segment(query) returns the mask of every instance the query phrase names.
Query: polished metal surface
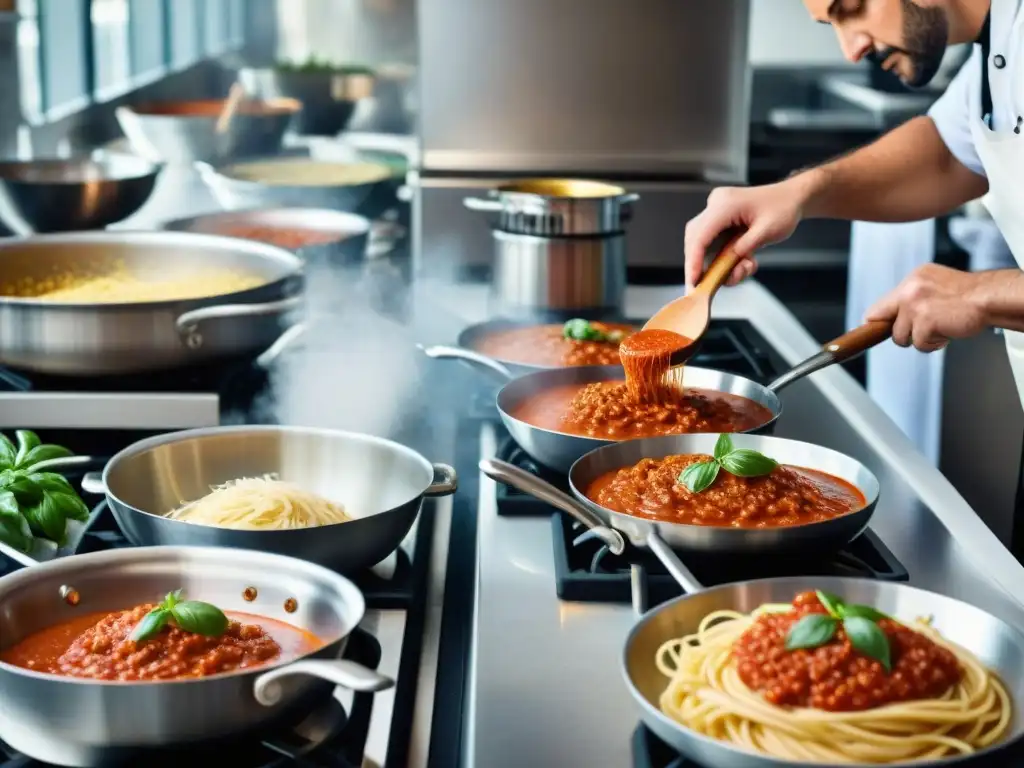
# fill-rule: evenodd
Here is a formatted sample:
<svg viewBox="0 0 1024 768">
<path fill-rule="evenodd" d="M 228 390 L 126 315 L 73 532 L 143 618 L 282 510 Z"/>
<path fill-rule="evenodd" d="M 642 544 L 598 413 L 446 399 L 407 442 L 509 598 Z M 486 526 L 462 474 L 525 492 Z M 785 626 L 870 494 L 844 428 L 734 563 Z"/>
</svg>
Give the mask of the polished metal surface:
<svg viewBox="0 0 1024 768">
<path fill-rule="evenodd" d="M 195 742 L 264 729 L 318 698 L 328 696 L 335 685 L 373 692 L 392 685 L 388 678 L 339 658 L 346 638 L 362 619 L 366 608 L 360 591 L 344 577 L 308 562 L 261 552 L 212 548 L 164 547 L 114 550 L 77 556 L 22 569 L 0 579 L 0 637 L 5 648 L 33 633 L 88 612 L 113 611 L 160 600 L 167 593 L 181 588 L 188 598 L 213 603 L 224 610 L 254 613 L 308 630 L 326 644 L 293 664 L 279 663 L 266 668 L 169 683 L 74 680 L 28 670 L 0 662 L 0 686 L 4 691 L 0 738 L 15 749 L 42 761 L 71 766 L 97 766 L 128 757 L 140 749 Z M 75 606 L 64 599 L 68 587 L 79 595 Z M 249 587 L 256 588 L 257 598 L 248 602 L 243 595 Z M 298 605 L 293 613 L 284 608 L 290 598 Z"/>
<path fill-rule="evenodd" d="M 0 241 L 0 272 L 5 280 L 51 278 L 54 274 L 122 267 L 137 275 L 180 278 L 214 266 L 264 277 L 267 283 L 255 288 L 219 296 L 173 301 L 117 304 L 66 304 L 39 299 L 0 296 L 0 363 L 17 369 L 64 375 L 96 375 L 156 370 L 246 353 L 256 354 L 271 345 L 292 313 L 302 307 L 302 260 L 288 251 L 261 243 L 190 233 L 158 232 L 124 232 L 120 233 L 67 233 Z"/>
<path fill-rule="evenodd" d="M 99 152 L 90 156 L 70 159 L 43 159 L 0 162 L 0 219 L 14 234 L 25 234 L 100 229 L 131 216 L 150 198 L 162 168 L 160 164 L 133 155 Z"/>
<path fill-rule="evenodd" d="M 468 209 L 487 213 L 491 226 L 506 232 L 546 237 L 608 235 L 622 232 L 632 216 L 632 206 L 640 197 L 634 193 L 629 193 L 622 187 L 595 181 L 568 179 L 529 179 L 502 185 L 491 191 L 487 198 L 467 197 L 464 202 Z"/>
<path fill-rule="evenodd" d="M 637 619 L 630 604 L 563 602 L 556 595 L 550 517 L 498 516 L 495 482 L 482 476 L 479 495 L 477 568 L 469 701 L 465 730 L 466 764 L 502 768 L 519 768 L 523 765 L 631 765 L 630 742 L 639 714 L 614 660 L 620 658 L 624 639 Z M 882 490 L 870 526 L 909 572 L 912 585 L 969 602 L 1024 632 L 1024 612 L 1019 595 L 1024 569 L 941 475 L 913 446 L 846 372 L 835 366 L 805 379 L 780 393 L 784 408 L 773 435 L 820 444 L 859 460 L 877 477 Z M 820 346 L 781 303 L 759 285 L 750 281 L 716 295 L 714 317 L 749 319 L 765 341 L 790 366 L 820 351 Z M 682 292 L 682 286 L 632 287 L 627 291 L 623 316 L 645 317 Z M 465 326 L 488 319 L 486 286 L 450 288 L 446 298 Z M 499 448 L 499 437 L 488 424 L 481 429 L 481 458 L 494 458 Z M 417 288 L 429 297 L 440 288 L 425 282 Z M 437 341 L 451 340 L 457 330 Z"/>
<path fill-rule="evenodd" d="M 301 103 L 302 107 L 293 123 L 293 129 L 301 135 L 320 136 L 335 136 L 346 128 L 361 100 L 372 97 L 374 90 L 374 77 L 366 73 L 340 73 L 325 71 L 299 71 L 275 68 L 246 68 L 239 70 L 239 79 L 247 93 L 262 99 L 291 98 Z"/>
<path fill-rule="evenodd" d="M 346 264 L 361 261 L 366 258 L 370 237 L 371 223 L 367 218 L 351 213 L 336 210 L 317 208 L 269 207 L 212 213 L 166 222 L 163 228 L 168 230 L 194 232 L 238 237 L 232 232 L 246 228 L 301 232 L 310 232 L 338 235 L 336 242 L 308 244 L 293 248 L 305 261 L 322 262 L 332 264 Z"/>
<path fill-rule="evenodd" d="M 120 127 L 137 153 L 153 161 L 180 164 L 199 161 L 218 162 L 244 157 L 273 154 L 280 150 L 286 130 L 301 107 L 299 102 L 289 99 L 278 99 L 266 102 L 243 102 L 230 121 L 227 130 L 221 133 L 216 130 L 217 121 L 225 105 L 225 100 L 156 103 L 119 108 L 114 111 Z"/>
<path fill-rule="evenodd" d="M 416 14 L 418 28 L 420 129 L 424 169 L 452 171 L 462 170 L 548 174 L 660 173 L 692 178 L 708 175 L 739 182 L 745 180 L 748 153 L 750 69 L 747 57 L 750 13 L 748 0 L 718 0 L 712 3 L 592 0 L 583 14 L 575 4 L 535 0 L 432 0 Z M 608 54 L 613 39 L 615 56 Z"/>
<path fill-rule="evenodd" d="M 908 624 L 922 617 L 930 617 L 932 625 L 947 639 L 971 651 L 1003 681 L 1013 702 L 1024 701 L 1024 636 L 1018 628 L 984 610 L 952 598 L 899 583 L 855 579 L 798 577 L 747 581 L 716 587 L 674 600 L 648 612 L 629 633 L 622 656 L 622 667 L 628 688 L 638 706 L 643 722 L 662 740 L 701 765 L 719 768 L 783 768 L 794 763 L 751 753 L 694 732 L 682 726 L 660 711 L 658 700 L 668 681 L 655 665 L 657 651 L 664 642 L 694 633 L 702 619 L 712 611 L 729 610 L 747 613 L 766 603 L 789 603 L 798 593 L 819 589 L 834 593 L 848 602 L 872 606 Z M 997 750 L 1024 737 L 1024 719 L 1020 707 L 1016 706 L 1006 742 L 969 756 L 915 761 L 914 766 L 983 766 L 1002 765 Z M 808 762 L 801 765 L 825 767 L 823 763 Z M 869 768 L 867 763 L 859 763 L 853 768 Z"/>
<path fill-rule="evenodd" d="M 0 429 L 20 428 L 28 424 L 37 429 L 89 429 L 162 430 L 214 426 L 219 424 L 219 398 L 217 394 L 128 392 L 106 393 L 68 391 L 64 392 L 6 392 L 0 392 Z"/>
<path fill-rule="evenodd" d="M 493 230 L 494 258 L 491 280 L 491 309 L 496 313 L 512 314 L 551 310 L 571 311 L 605 309 L 613 312 L 620 307 L 626 286 L 626 244 L 624 235 L 581 238 L 567 237 L 541 237 Z"/>
<path fill-rule="evenodd" d="M 346 574 L 376 565 L 398 547 L 418 517 L 424 498 L 449 495 L 458 487 L 454 468 L 443 464 L 432 464 L 416 451 L 386 439 L 355 433 L 298 427 L 240 426 L 183 431 L 143 440 L 116 454 L 104 468 L 101 481 L 88 480 L 105 493 L 117 524 L 130 542 L 139 546 L 162 545 L 218 546 L 257 550 L 295 556 Z M 214 486 L 243 477 L 259 477 L 270 473 L 342 506 L 353 521 L 314 528 L 260 531 L 219 528 L 166 518 L 169 511 L 207 495 Z"/>
</svg>

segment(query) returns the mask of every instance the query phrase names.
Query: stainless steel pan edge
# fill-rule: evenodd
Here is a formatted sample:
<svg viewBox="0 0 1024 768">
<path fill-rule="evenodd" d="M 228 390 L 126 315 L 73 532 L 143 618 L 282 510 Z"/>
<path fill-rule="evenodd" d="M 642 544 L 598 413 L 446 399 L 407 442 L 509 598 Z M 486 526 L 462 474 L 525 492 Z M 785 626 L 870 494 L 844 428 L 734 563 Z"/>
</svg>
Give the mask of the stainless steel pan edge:
<svg viewBox="0 0 1024 768">
<path fill-rule="evenodd" d="M 705 589 L 697 584 L 696 591 L 648 611 L 635 623 L 626 640 L 621 661 L 623 676 L 645 725 L 667 744 L 695 762 L 717 768 L 790 768 L 794 765 L 825 768 L 819 763 L 794 763 L 754 754 L 696 733 L 678 724 L 659 710 L 658 699 L 667 682 L 654 663 L 655 653 L 663 642 L 694 632 L 702 618 L 715 610 L 726 609 L 748 612 L 762 604 L 790 602 L 797 593 L 819 588 L 836 594 L 848 601 L 871 605 L 904 621 L 931 615 L 935 627 L 948 639 L 969 649 L 1000 675 L 1016 705 L 1009 738 L 1002 744 L 972 756 L 903 763 L 898 765 L 927 767 L 1012 765 L 1008 762 L 999 762 L 998 752 L 1024 738 L 1024 636 L 1006 622 L 967 603 L 901 583 L 834 577 L 789 577 L 739 582 Z M 868 764 L 852 764 L 850 768 L 869 768 Z"/>
<path fill-rule="evenodd" d="M 0 662 L 0 739 L 35 759 L 62 765 L 97 766 L 134 750 L 213 740 L 261 730 L 328 695 L 336 684 L 360 691 L 377 691 L 392 686 L 392 680 L 340 658 L 347 637 L 363 618 L 365 603 L 359 590 L 349 580 L 324 568 L 297 559 L 255 551 L 189 547 L 151 547 L 80 555 L 22 569 L 0 579 L 0 636 L 5 647 L 38 630 L 85 612 L 117 610 L 158 599 L 167 592 L 182 587 L 188 596 L 216 604 L 224 609 L 252 613 L 293 624 L 314 633 L 327 643 L 322 649 L 297 661 L 201 679 L 156 683 L 91 681 L 37 673 Z M 258 595 L 251 603 L 242 595 L 251 586 Z M 76 606 L 65 598 L 70 589 L 80 598 Z M 297 609 L 289 613 L 284 604 L 290 598 L 296 601 Z"/>
</svg>

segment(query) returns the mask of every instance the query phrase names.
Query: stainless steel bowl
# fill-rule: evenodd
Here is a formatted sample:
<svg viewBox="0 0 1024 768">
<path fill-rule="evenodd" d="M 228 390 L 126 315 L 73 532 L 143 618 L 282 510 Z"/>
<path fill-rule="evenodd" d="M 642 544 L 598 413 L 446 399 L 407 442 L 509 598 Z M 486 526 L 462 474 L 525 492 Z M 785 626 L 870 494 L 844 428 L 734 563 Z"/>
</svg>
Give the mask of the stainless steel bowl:
<svg viewBox="0 0 1024 768">
<path fill-rule="evenodd" d="M 374 91 L 374 78 L 371 74 L 317 71 L 307 72 L 275 68 L 244 68 L 239 71 L 239 79 L 247 92 L 264 99 L 293 98 L 302 103 L 302 109 L 295 119 L 294 130 L 301 135 L 334 136 L 345 129 L 361 100 L 371 97 Z"/>
<path fill-rule="evenodd" d="M 290 99 L 277 99 L 268 101 L 243 101 L 223 134 L 217 133 L 216 126 L 226 100 L 210 100 L 167 102 L 118 108 L 115 113 L 121 128 L 137 153 L 154 160 L 181 164 L 199 161 L 218 162 L 245 156 L 275 154 L 281 147 L 284 135 L 293 118 L 301 109 L 301 103 Z"/>
<path fill-rule="evenodd" d="M 457 482 L 454 469 L 444 464 L 433 464 L 414 450 L 382 438 L 355 433 L 297 427 L 243 426 L 191 430 L 163 435 L 133 444 L 109 460 L 100 481 L 88 475 L 84 487 L 105 494 L 114 516 L 129 542 L 142 546 L 161 544 L 233 547 L 292 555 L 348 574 L 377 564 L 398 547 L 416 521 L 424 498 L 454 494 Z M 168 511 L 207 495 L 212 487 L 237 478 L 277 474 L 280 478 L 344 506 L 352 521 L 314 528 L 265 531 L 237 530 L 201 525 L 166 518 Z"/>
<path fill-rule="evenodd" d="M 86 157 L 63 159 L 41 159 L 0 163 L 0 220 L 14 233 L 20 235 L 100 229 L 129 217 L 141 208 L 151 195 L 163 166 L 140 157 L 124 154 L 98 152 Z"/>
</svg>

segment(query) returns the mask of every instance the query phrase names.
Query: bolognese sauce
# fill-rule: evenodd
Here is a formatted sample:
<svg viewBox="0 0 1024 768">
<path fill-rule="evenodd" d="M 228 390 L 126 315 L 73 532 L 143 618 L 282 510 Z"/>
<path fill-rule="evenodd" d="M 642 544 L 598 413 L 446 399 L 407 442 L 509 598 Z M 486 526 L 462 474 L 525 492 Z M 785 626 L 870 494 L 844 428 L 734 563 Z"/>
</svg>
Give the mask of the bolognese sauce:
<svg viewBox="0 0 1024 768">
<path fill-rule="evenodd" d="M 828 520 L 863 508 L 867 502 L 864 495 L 854 486 L 839 478 L 816 470 L 782 465 L 775 467 L 769 474 L 757 477 L 739 477 L 721 470 L 711 485 L 700 492 L 692 492 L 679 480 L 683 471 L 694 464 L 712 460 L 711 455 L 687 454 L 654 459 L 646 458 L 632 466 L 611 471 L 596 478 L 584 491 L 587 497 L 603 507 L 622 513 L 670 523 L 693 525 L 745 528 L 766 528 L 785 527 Z"/>
<path fill-rule="evenodd" d="M 332 244 L 344 240 L 346 235 L 335 232 L 328 232 L 312 229 L 249 225 L 227 225 L 218 229 L 217 234 L 225 236 L 257 241 L 292 250 L 297 250 L 303 247 Z"/>
<path fill-rule="evenodd" d="M 636 329 L 632 326 L 624 324 L 591 322 L 590 326 L 601 336 L 601 340 L 580 340 L 564 337 L 564 325 L 544 325 L 512 328 L 488 334 L 474 344 L 474 350 L 497 360 L 526 365 L 549 367 L 572 367 L 592 365 L 614 365 L 619 363 L 619 343 Z"/>
<path fill-rule="evenodd" d="M 131 633 L 147 613 L 157 606 L 150 604 L 115 612 L 84 615 L 33 634 L 0 653 L 0 661 L 35 671 L 72 677 L 111 681 L 155 681 L 204 677 L 220 673 L 262 666 L 281 659 L 298 657 L 318 649 L 322 644 L 315 636 L 288 624 L 260 616 L 241 613 L 230 613 L 227 631 L 220 636 L 212 637 L 186 632 L 170 624 L 153 637 L 138 642 L 130 638 Z"/>
<path fill-rule="evenodd" d="M 620 361 L 624 369 L 628 395 L 631 401 L 639 403 L 671 402 L 675 400 L 678 387 L 675 378 L 681 379 L 682 368 L 678 369 L 680 376 L 669 378 L 673 355 L 694 344 L 691 339 L 675 332 L 662 329 L 645 329 L 624 340 L 619 349 Z"/>
<path fill-rule="evenodd" d="M 876 622 L 887 637 L 891 651 L 892 670 L 887 672 L 881 663 L 855 650 L 840 625 L 832 639 L 821 647 L 788 651 L 785 640 L 791 627 L 807 614 L 827 612 L 813 591 L 796 596 L 792 604 L 793 610 L 785 613 L 769 613 L 759 616 L 754 623 L 734 644 L 732 654 L 739 676 L 749 689 L 762 692 L 766 700 L 775 705 L 809 707 L 834 712 L 862 711 L 897 702 L 939 698 L 962 679 L 963 672 L 954 654 L 924 635 L 886 617 Z"/>
</svg>

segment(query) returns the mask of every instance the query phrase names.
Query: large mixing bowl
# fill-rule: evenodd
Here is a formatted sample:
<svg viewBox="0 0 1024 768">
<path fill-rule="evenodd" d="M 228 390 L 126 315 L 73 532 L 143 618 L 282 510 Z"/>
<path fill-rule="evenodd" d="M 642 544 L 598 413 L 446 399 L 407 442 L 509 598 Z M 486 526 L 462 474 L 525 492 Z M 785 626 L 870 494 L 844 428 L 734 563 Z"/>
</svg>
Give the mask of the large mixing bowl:
<svg viewBox="0 0 1024 768">
<path fill-rule="evenodd" d="M 358 102 L 373 95 L 374 79 L 371 74 L 364 72 L 326 71 L 322 70 L 306 71 L 299 69 L 276 68 L 244 68 L 239 71 L 239 79 L 247 92 L 264 99 L 293 98 L 302 103 L 302 109 L 295 121 L 294 128 L 299 135 L 334 136 L 345 129 L 353 115 Z"/>
<path fill-rule="evenodd" d="M 8 229 L 18 235 L 100 229 L 127 218 L 140 209 L 152 193 L 162 165 L 143 158 L 125 154 L 98 152 L 86 157 L 0 162 L 0 219 Z"/>
<path fill-rule="evenodd" d="M 116 115 L 120 126 L 136 152 L 154 160 L 178 163 L 190 163 L 198 161 L 217 162 L 245 156 L 275 154 L 281 147 L 285 133 L 294 117 L 301 109 L 301 103 L 292 99 L 275 99 L 264 101 L 249 100 L 241 102 L 223 134 L 216 131 L 217 123 L 227 100 L 210 100 L 167 102 L 117 108 Z"/>
</svg>

